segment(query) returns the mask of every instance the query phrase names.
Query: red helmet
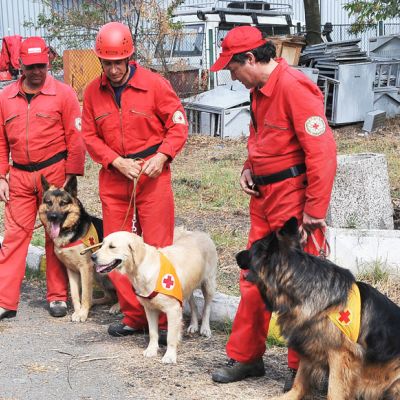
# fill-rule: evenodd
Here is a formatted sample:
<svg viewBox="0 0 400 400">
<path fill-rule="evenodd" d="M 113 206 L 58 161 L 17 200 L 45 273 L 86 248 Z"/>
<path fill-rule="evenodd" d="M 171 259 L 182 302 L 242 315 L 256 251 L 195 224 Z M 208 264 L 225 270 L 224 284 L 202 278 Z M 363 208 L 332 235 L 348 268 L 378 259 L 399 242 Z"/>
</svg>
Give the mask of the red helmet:
<svg viewBox="0 0 400 400">
<path fill-rule="evenodd" d="M 99 58 L 110 60 L 118 60 L 128 58 L 134 53 L 134 48 L 132 36 L 128 26 L 118 22 L 110 22 L 101 27 L 97 35 L 94 51 Z"/>
</svg>

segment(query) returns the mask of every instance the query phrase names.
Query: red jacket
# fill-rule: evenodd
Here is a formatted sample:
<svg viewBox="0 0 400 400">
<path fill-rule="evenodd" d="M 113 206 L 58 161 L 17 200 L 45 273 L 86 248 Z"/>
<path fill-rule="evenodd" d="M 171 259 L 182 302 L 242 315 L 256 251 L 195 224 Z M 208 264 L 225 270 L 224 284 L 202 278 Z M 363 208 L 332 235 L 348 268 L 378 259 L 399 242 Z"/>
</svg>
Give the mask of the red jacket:
<svg viewBox="0 0 400 400">
<path fill-rule="evenodd" d="M 7 36 L 3 38 L 2 42 L 2 46 L 0 54 L 0 71 L 9 71 L 11 67 L 17 71 L 20 67 L 19 58 L 20 52 L 20 48 L 22 40 L 22 36 L 18 35 L 12 36 Z"/>
<path fill-rule="evenodd" d="M 305 162 L 307 170 L 307 182 L 305 212 L 314 218 L 325 218 L 329 203 L 336 170 L 336 146 L 332 132 L 325 118 L 322 93 L 312 81 L 301 72 L 289 67 L 285 59 L 278 59 L 278 65 L 271 74 L 266 84 L 259 90 L 252 90 L 252 108 L 254 115 L 254 120 L 250 125 L 250 134 L 248 142 L 248 158 L 243 169 L 250 168 L 254 175 L 268 175 Z"/>
<path fill-rule="evenodd" d="M 82 128 L 88 151 L 92 158 L 106 168 L 119 156 L 136 153 L 156 144 L 162 143 L 158 150 L 173 159 L 183 146 L 187 138 L 188 130 L 185 113 L 180 101 L 168 81 L 159 75 L 135 64 L 136 69 L 134 75 L 129 81 L 121 96 L 121 108 L 116 103 L 113 90 L 104 74 L 90 83 L 87 88 L 84 95 Z"/>
<path fill-rule="evenodd" d="M 46 160 L 58 153 L 67 150 L 68 156 L 66 163 L 66 174 L 84 175 L 85 149 L 83 140 L 80 130 L 80 109 L 76 94 L 70 86 L 56 80 L 48 74 L 44 86 L 38 94 L 33 97 L 29 105 L 20 85 L 24 77 L 4 88 L 0 95 L 0 174 L 6 174 L 9 169 L 9 156 L 11 152 L 11 159 L 20 164 L 37 163 Z"/>
</svg>

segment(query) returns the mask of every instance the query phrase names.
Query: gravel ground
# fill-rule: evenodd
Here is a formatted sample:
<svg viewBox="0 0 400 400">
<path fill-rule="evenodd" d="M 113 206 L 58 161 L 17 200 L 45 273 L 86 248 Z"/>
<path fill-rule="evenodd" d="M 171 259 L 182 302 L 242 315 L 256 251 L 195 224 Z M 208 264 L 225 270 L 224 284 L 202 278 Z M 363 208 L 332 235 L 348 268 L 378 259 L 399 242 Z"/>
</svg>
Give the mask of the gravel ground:
<svg viewBox="0 0 400 400">
<path fill-rule="evenodd" d="M 192 337 L 185 335 L 179 348 L 177 365 L 162 365 L 161 360 L 162 348 L 157 359 L 146 359 L 142 356 L 148 337 L 144 334 L 122 338 L 113 338 L 107 334 L 107 325 L 118 318 L 109 315 L 105 306 L 93 309 L 87 323 L 71 323 L 68 316 L 58 319 L 50 317 L 45 307 L 45 291 L 41 282 L 29 279 L 24 285 L 17 318 L 0 321 L 0 400 L 61 400 L 166 399 L 180 400 L 221 399 L 261 399 L 280 393 L 286 371 L 286 349 L 277 347 L 270 348 L 264 357 L 267 372 L 265 377 L 224 385 L 213 383 L 210 377 L 211 371 L 225 362 L 225 349 L 226 333 L 214 330 L 212 339 L 206 339 L 196 335 Z"/>
</svg>

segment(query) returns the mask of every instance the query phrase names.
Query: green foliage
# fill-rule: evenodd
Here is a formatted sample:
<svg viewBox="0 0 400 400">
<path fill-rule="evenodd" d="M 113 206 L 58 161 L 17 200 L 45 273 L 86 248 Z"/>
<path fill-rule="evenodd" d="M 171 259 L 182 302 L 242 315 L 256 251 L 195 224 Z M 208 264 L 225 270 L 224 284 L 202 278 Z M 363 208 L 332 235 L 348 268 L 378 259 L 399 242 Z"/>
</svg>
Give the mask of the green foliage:
<svg viewBox="0 0 400 400">
<path fill-rule="evenodd" d="M 40 247 L 44 247 L 45 245 L 45 238 L 44 229 L 42 228 L 39 229 L 34 231 L 32 237 L 31 241 L 31 245 Z"/>
<path fill-rule="evenodd" d="M 109 22 L 116 21 L 121 22 L 129 26 L 136 45 L 136 56 L 146 64 L 153 54 L 149 54 L 149 49 L 155 49 L 164 39 L 166 35 L 170 33 L 171 29 L 175 31 L 179 29 L 179 25 L 171 23 L 171 17 L 175 8 L 182 4 L 184 0 L 173 0 L 167 8 L 163 8 L 162 3 L 157 0 L 72 0 L 67 3 L 59 0 L 40 0 L 49 12 L 38 14 L 36 21 L 25 21 L 23 26 L 44 29 L 47 33 L 46 39 L 48 43 L 56 48 L 60 46 L 64 48 L 91 48 L 96 35 L 101 26 Z"/>
<path fill-rule="evenodd" d="M 376 26 L 377 22 L 400 16 L 400 2 L 397 0 L 374 0 L 370 1 L 360 0 L 352 0 L 342 7 L 349 12 L 349 16 L 355 16 L 356 18 L 350 29 L 351 33 L 355 34 L 363 32 Z"/>
<path fill-rule="evenodd" d="M 369 283 L 374 286 L 382 282 L 386 282 L 389 277 L 389 273 L 387 269 L 385 262 L 380 260 L 376 260 L 370 263 L 366 263 L 360 266 L 359 267 L 360 273 L 356 275 L 358 280 Z"/>
</svg>

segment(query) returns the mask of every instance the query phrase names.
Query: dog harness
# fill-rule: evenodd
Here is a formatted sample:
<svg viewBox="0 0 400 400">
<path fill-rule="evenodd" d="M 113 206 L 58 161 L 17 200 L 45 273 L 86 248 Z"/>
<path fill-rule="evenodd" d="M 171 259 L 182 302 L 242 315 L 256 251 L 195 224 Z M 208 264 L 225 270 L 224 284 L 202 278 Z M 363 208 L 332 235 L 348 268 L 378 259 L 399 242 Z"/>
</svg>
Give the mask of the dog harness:
<svg viewBox="0 0 400 400">
<path fill-rule="evenodd" d="M 348 300 L 345 308 L 338 312 L 334 312 L 328 315 L 329 319 L 352 341 L 357 342 L 359 336 L 361 320 L 361 301 L 360 292 L 358 287 L 356 283 L 354 283 L 351 288 L 349 294 Z"/>
<path fill-rule="evenodd" d="M 78 240 L 65 245 L 63 248 L 67 248 L 76 246 L 82 244 L 86 245 L 85 246 L 85 247 L 89 247 L 99 243 L 99 240 L 97 231 L 93 223 L 91 223 L 87 232 L 85 236 L 82 238 Z"/>
<path fill-rule="evenodd" d="M 173 297 L 179 301 L 182 307 L 183 298 L 183 294 L 181 284 L 176 272 L 175 268 L 169 260 L 163 253 L 159 252 L 160 256 L 160 271 L 156 282 L 156 286 L 153 292 L 149 296 L 144 296 L 140 294 L 134 289 L 137 296 L 145 298 L 152 299 L 160 293 Z"/>
</svg>

